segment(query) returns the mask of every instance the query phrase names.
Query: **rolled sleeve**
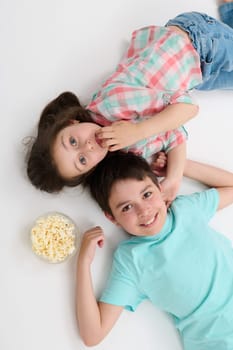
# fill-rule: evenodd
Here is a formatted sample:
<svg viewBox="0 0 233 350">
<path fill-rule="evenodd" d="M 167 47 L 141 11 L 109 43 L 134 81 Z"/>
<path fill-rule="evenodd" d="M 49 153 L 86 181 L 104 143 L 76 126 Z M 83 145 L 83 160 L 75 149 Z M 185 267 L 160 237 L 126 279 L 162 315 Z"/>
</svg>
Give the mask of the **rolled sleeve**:
<svg viewBox="0 0 233 350">
<path fill-rule="evenodd" d="M 164 103 L 168 105 L 169 104 L 183 103 L 190 104 L 196 104 L 191 96 L 189 92 L 179 91 L 175 92 L 166 92 L 163 97 L 164 101 Z"/>
<path fill-rule="evenodd" d="M 167 153 L 173 149 L 174 148 L 183 143 L 187 140 L 188 136 L 188 134 L 185 128 L 183 126 L 176 129 L 169 131 L 164 134 L 164 145 L 163 147 L 166 153 Z"/>
</svg>

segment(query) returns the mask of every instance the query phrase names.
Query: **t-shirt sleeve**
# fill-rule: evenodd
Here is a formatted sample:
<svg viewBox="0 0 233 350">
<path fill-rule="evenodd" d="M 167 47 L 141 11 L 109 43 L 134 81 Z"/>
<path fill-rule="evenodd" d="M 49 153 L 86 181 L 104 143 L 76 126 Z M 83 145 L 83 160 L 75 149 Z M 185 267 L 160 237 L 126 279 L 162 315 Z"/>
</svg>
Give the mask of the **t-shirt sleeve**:
<svg viewBox="0 0 233 350">
<path fill-rule="evenodd" d="M 109 277 L 107 283 L 106 287 L 101 296 L 100 301 L 110 304 L 121 306 L 130 311 L 135 311 L 138 305 L 146 298 L 138 289 L 134 280 L 133 279 L 132 274 L 124 264 L 125 263 L 120 262 L 121 258 L 119 253 L 115 253 L 111 272 Z"/>
<path fill-rule="evenodd" d="M 218 191 L 214 188 L 199 192 L 197 192 L 192 194 L 188 196 L 179 196 L 177 201 L 182 200 L 182 204 L 183 208 L 185 208 L 187 216 L 189 211 L 192 216 L 198 215 L 202 216 L 203 219 L 208 222 L 213 216 L 216 212 L 219 204 L 219 195 Z"/>
</svg>

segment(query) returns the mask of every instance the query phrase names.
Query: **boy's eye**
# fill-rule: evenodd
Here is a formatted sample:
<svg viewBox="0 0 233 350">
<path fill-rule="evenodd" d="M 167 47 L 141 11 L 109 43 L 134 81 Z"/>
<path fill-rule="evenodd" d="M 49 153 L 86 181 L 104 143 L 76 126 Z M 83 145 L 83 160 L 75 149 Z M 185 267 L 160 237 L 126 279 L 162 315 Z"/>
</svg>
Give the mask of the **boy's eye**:
<svg viewBox="0 0 233 350">
<path fill-rule="evenodd" d="M 133 205 L 129 204 L 124 207 L 122 209 L 123 212 L 126 212 L 132 208 L 132 206 Z"/>
<path fill-rule="evenodd" d="M 77 146 L 77 142 L 74 137 L 71 136 L 69 139 L 70 145 L 73 146 Z"/>
<path fill-rule="evenodd" d="M 82 165 L 86 165 L 86 158 L 82 155 L 80 155 L 79 158 L 79 160 Z"/>
<path fill-rule="evenodd" d="M 151 197 L 152 193 L 151 191 L 147 191 L 149 192 L 145 192 L 143 195 L 144 198 L 148 198 Z"/>
</svg>

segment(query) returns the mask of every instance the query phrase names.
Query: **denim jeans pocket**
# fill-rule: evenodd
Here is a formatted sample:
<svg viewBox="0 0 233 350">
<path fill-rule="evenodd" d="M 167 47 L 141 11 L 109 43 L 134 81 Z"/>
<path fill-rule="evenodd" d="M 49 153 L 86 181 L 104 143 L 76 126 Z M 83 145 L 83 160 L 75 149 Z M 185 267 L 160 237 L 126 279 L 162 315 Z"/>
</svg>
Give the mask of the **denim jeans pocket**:
<svg viewBox="0 0 233 350">
<path fill-rule="evenodd" d="M 217 22 L 216 21 L 216 19 L 212 17 L 207 14 L 203 13 L 201 13 L 201 15 L 206 22 L 210 24 Z"/>
<path fill-rule="evenodd" d="M 201 68 L 203 76 L 206 77 L 210 75 L 211 74 L 213 74 L 218 70 L 219 66 L 215 60 L 216 54 L 218 50 L 218 39 L 211 37 L 213 38 L 211 38 L 206 37 L 201 39 L 202 41 L 202 51 L 200 59 L 201 59 Z"/>
</svg>

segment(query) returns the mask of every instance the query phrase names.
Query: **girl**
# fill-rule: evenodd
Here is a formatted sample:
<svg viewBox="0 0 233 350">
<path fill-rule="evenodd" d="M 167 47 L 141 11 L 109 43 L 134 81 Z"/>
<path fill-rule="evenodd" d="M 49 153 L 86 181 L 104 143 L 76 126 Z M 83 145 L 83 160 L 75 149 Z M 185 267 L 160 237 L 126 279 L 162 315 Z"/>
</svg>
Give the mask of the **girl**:
<svg viewBox="0 0 233 350">
<path fill-rule="evenodd" d="M 193 102 L 188 92 L 194 88 L 201 90 L 233 89 L 233 29 L 229 27 L 233 25 L 233 2 L 225 0 L 219 9 L 221 17 L 229 26 L 219 22 L 207 15 L 195 12 L 182 14 L 167 23 L 165 27 L 150 26 L 134 32 L 128 50 L 112 75 L 106 80 L 87 106 L 83 109 L 75 95 L 63 94 L 49 104 L 42 113 L 38 129 L 38 135 L 29 155 L 28 164 L 28 175 L 31 181 L 36 187 L 49 192 L 60 191 L 64 185 L 74 186 L 82 182 L 88 172 L 111 151 L 122 149 L 130 150 L 148 159 L 154 154 L 162 150 L 167 153 L 167 163 L 166 176 L 162 183 L 162 190 L 168 202 L 175 198 L 184 168 L 186 131 L 181 125 L 196 115 L 198 108 Z M 159 165 L 164 165 L 164 159 L 158 158 L 155 171 Z"/>
</svg>

